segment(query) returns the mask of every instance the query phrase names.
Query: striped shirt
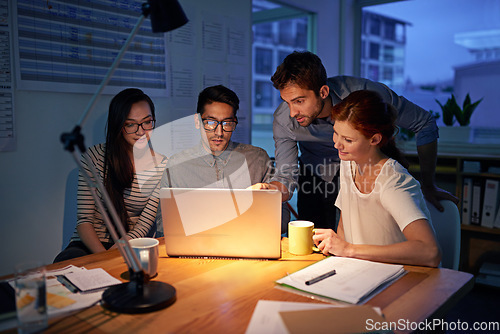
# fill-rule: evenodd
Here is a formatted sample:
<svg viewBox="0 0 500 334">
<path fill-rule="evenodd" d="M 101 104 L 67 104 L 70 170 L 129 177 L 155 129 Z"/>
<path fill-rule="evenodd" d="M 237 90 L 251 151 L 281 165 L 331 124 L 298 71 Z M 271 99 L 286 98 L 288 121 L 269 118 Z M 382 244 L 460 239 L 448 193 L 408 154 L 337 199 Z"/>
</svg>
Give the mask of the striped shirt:
<svg viewBox="0 0 500 334">
<path fill-rule="evenodd" d="M 156 232 L 156 219 L 159 200 L 159 182 L 165 169 L 167 158 L 157 153 L 153 158 L 155 161 L 155 167 L 151 169 L 142 171 L 134 175 L 132 187 L 125 189 L 123 196 L 125 205 L 129 219 L 128 223 L 129 231 L 127 234 L 130 238 L 149 237 L 153 237 Z M 100 241 L 104 243 L 113 242 L 112 238 L 106 227 L 101 214 L 91 194 L 90 189 L 82 175 L 82 171 L 80 171 L 78 183 L 77 204 L 77 226 L 81 224 L 88 223 L 92 224 Z M 104 166 L 105 144 L 98 144 L 88 149 L 86 153 L 87 159 L 93 163 L 102 182 L 104 175 Z M 77 241 L 81 240 L 76 229 L 70 241 Z M 86 172 L 90 172 L 86 159 L 82 159 L 83 165 Z M 102 198 L 100 191 L 96 189 L 99 198 Z"/>
</svg>

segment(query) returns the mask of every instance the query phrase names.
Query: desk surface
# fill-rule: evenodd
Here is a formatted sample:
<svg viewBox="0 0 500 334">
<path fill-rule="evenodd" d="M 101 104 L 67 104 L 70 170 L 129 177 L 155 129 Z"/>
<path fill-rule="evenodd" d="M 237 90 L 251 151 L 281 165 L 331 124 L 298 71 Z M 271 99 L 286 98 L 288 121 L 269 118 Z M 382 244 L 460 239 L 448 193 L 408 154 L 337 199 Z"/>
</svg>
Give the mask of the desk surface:
<svg viewBox="0 0 500 334">
<path fill-rule="evenodd" d="M 323 258 L 319 253 L 306 256 L 292 256 L 287 251 L 288 247 L 287 238 L 282 241 L 283 255 L 281 259 L 274 261 L 170 258 L 166 256 L 163 239 L 161 239 L 158 275 L 153 279 L 174 285 L 177 291 L 177 301 L 168 308 L 147 314 L 133 315 L 113 313 L 98 305 L 61 319 L 53 319 L 47 332 L 58 332 L 85 333 L 89 332 L 110 333 L 165 332 L 244 333 L 248 325 L 258 300 L 296 301 L 301 302 L 321 302 L 276 288 L 275 280 Z M 368 301 L 367 304 L 380 307 L 388 321 L 404 320 L 419 322 L 431 317 L 441 317 L 461 298 L 473 287 L 472 274 L 445 269 L 437 269 L 422 267 L 404 266 L 410 272 Z M 121 279 L 127 274 L 127 267 L 117 251 L 110 251 L 72 260 L 49 266 L 49 269 L 65 266 L 70 263 L 90 269 L 101 267 L 114 276 Z"/>
</svg>

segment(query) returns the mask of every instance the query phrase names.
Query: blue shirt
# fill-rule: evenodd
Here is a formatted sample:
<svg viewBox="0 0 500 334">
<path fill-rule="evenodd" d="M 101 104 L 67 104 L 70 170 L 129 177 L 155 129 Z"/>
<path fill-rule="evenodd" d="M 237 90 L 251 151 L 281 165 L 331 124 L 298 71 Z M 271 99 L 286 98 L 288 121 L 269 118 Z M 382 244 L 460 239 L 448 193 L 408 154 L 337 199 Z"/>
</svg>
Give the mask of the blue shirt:
<svg viewBox="0 0 500 334">
<path fill-rule="evenodd" d="M 276 172 L 271 181 L 277 181 L 285 185 L 291 195 L 296 187 L 298 176 L 298 153 L 300 148 L 301 156 L 301 162 L 309 167 L 314 174 L 326 181 L 331 182 L 339 168 L 339 158 L 333 142 L 333 120 L 329 117 L 321 119 L 316 119 L 307 127 L 300 126 L 295 118 L 290 117 L 290 111 L 288 106 L 284 101 L 276 110 L 274 114 L 273 131 L 275 146 Z M 416 132 L 416 142 L 418 146 L 434 142 L 438 137 L 438 129 L 435 120 L 429 112 L 400 96 L 383 84 L 371 81 L 367 79 L 347 76 L 336 76 L 327 80 L 333 105 L 339 103 L 353 91 L 364 90 L 370 90 L 378 92 L 386 102 L 391 104 L 398 110 L 397 126 Z"/>
</svg>

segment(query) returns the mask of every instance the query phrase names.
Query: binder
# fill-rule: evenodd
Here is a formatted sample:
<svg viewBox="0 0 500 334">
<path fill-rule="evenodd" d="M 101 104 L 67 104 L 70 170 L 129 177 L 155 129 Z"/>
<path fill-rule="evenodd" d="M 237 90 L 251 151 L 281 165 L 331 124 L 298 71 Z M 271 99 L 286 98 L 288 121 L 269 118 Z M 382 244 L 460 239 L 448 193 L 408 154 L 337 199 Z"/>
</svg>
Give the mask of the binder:
<svg viewBox="0 0 500 334">
<path fill-rule="evenodd" d="M 493 227 L 498 228 L 500 228 L 500 208 L 498 208 L 495 220 L 494 221 Z"/>
<path fill-rule="evenodd" d="M 474 181 L 473 179 L 472 198 L 471 223 L 473 225 L 480 225 L 481 223 L 481 206 L 482 184 L 480 179 L 475 179 Z"/>
<path fill-rule="evenodd" d="M 499 198 L 498 194 L 499 190 L 499 181 L 490 179 L 487 179 L 484 186 L 484 195 L 481 220 L 481 226 L 488 227 L 492 228 L 494 226 L 494 222 L 497 211 Z"/>
<path fill-rule="evenodd" d="M 462 203 L 462 224 L 469 225 L 470 225 L 471 221 L 472 199 L 472 191 L 473 183 L 471 178 L 464 178 L 463 180 Z"/>
</svg>

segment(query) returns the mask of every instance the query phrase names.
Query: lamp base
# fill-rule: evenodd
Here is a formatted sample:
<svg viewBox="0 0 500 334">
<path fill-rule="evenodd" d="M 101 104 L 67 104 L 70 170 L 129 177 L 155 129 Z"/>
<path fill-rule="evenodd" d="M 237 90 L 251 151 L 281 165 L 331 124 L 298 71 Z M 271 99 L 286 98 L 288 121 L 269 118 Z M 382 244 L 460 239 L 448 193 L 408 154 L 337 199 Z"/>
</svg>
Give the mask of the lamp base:
<svg viewBox="0 0 500 334">
<path fill-rule="evenodd" d="M 134 314 L 137 313 L 146 313 L 165 308 L 173 304 L 176 299 L 176 291 L 174 287 L 166 283 L 157 281 L 149 281 L 142 286 L 139 292 L 135 282 L 124 283 L 110 287 L 103 293 L 102 298 L 104 307 L 114 312 Z"/>
</svg>

